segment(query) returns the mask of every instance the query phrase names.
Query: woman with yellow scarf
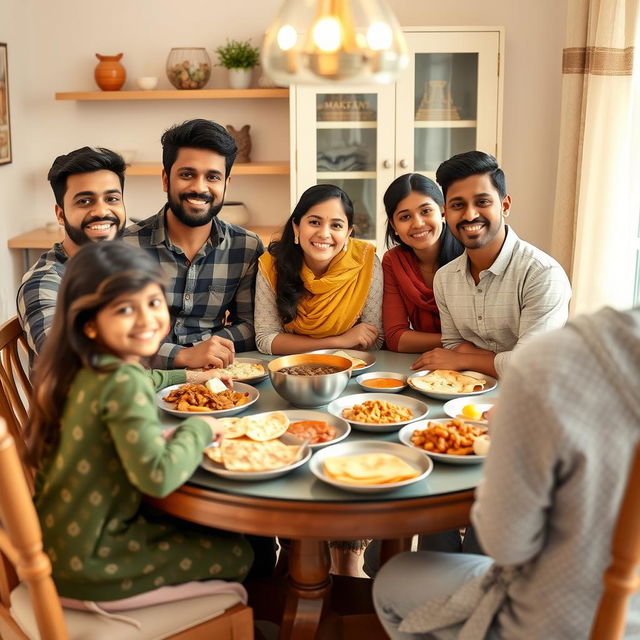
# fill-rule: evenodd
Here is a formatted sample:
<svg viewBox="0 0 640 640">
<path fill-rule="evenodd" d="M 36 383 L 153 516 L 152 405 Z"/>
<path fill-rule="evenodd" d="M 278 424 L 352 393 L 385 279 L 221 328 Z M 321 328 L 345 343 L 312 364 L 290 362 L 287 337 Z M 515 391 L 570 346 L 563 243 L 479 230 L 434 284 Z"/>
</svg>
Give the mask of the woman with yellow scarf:
<svg viewBox="0 0 640 640">
<path fill-rule="evenodd" d="M 353 230 L 353 206 L 346 192 L 334 185 L 322 184 L 311 187 L 304 192 L 285 225 L 280 239 L 271 243 L 259 261 L 259 271 L 257 276 L 254 319 L 257 349 L 266 354 L 290 354 L 325 348 L 353 348 L 367 350 L 381 347 L 383 340 L 381 312 L 382 302 L 382 269 L 372 244 L 351 237 Z"/>
</svg>

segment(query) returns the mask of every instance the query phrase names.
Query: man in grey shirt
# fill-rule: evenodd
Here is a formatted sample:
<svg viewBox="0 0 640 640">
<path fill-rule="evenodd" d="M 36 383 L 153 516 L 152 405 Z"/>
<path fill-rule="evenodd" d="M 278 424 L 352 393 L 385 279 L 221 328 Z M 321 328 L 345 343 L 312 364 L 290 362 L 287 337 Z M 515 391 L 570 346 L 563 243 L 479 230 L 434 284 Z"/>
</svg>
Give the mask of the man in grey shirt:
<svg viewBox="0 0 640 640">
<path fill-rule="evenodd" d="M 513 229 L 504 223 L 511 210 L 511 197 L 507 194 L 504 174 L 493 156 L 479 151 L 472 151 L 454 156 L 441 164 L 436 173 L 436 178 L 444 193 L 446 221 L 453 234 L 465 246 L 466 252 L 437 271 L 434 280 L 434 294 L 440 312 L 443 348 L 436 348 L 421 355 L 413 365 L 413 369 L 433 369 L 474 370 L 494 376 L 502 376 L 514 348 L 522 344 L 535 335 L 563 326 L 567 319 L 571 288 L 565 272 L 555 260 L 532 245 L 518 238 Z"/>
</svg>

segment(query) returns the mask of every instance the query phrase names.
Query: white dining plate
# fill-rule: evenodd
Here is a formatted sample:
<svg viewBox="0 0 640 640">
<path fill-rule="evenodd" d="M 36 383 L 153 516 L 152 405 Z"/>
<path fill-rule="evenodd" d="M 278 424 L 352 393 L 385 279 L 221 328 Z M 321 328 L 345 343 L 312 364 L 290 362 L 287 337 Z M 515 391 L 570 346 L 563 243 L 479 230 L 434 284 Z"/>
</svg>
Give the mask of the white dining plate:
<svg viewBox="0 0 640 640">
<path fill-rule="evenodd" d="M 321 481 L 344 490 L 359 493 L 379 493 L 386 492 L 421 481 L 433 471 L 433 463 L 428 457 L 423 455 L 417 450 L 410 450 L 399 444 L 380 441 L 355 441 L 342 443 L 327 447 L 314 455 L 309 464 L 310 471 Z M 341 482 L 327 475 L 324 470 L 324 460 L 328 458 L 362 454 L 367 453 L 385 453 L 397 456 L 409 464 L 419 472 L 418 476 L 399 482 L 393 483 L 364 485 Z"/>
<path fill-rule="evenodd" d="M 343 352 L 354 358 L 358 358 L 365 361 L 366 365 L 352 369 L 352 375 L 354 375 L 367 371 L 375 364 L 376 360 L 375 356 L 371 352 L 349 349 L 334 349 L 315 350 L 308 353 L 333 355 L 339 352 Z"/>
<path fill-rule="evenodd" d="M 311 450 L 308 445 L 304 445 L 301 456 L 296 462 L 279 468 L 263 471 L 232 471 L 225 468 L 222 464 L 215 462 L 204 454 L 200 466 L 206 470 L 214 474 L 224 478 L 241 481 L 255 481 L 268 480 L 276 478 L 286 474 L 306 463 L 311 456 Z M 291 445 L 300 444 L 300 440 L 286 433 L 277 439 L 287 445 Z"/>
<path fill-rule="evenodd" d="M 327 423 L 336 430 L 336 437 L 330 441 L 309 445 L 312 450 L 317 450 L 337 443 L 345 439 L 351 431 L 351 427 L 347 421 L 334 415 L 319 411 L 308 409 L 301 409 L 297 410 L 284 410 L 291 423 L 295 422 L 308 420 L 315 421 L 323 421 Z"/>
<path fill-rule="evenodd" d="M 349 422 L 353 428 L 363 431 L 375 432 L 379 433 L 384 432 L 396 431 L 403 425 L 424 418 L 428 413 L 429 409 L 426 403 L 408 396 L 397 395 L 388 393 L 362 393 L 341 397 L 330 403 L 327 408 L 328 412 Z M 403 407 L 408 408 L 412 413 L 412 417 L 407 420 L 391 423 L 369 423 L 354 421 L 343 416 L 343 410 L 368 401 L 374 401 L 376 400 L 385 401 Z"/>
<path fill-rule="evenodd" d="M 264 373 L 245 378 L 232 376 L 233 380 L 248 384 L 255 384 L 262 381 L 268 377 L 268 369 L 266 361 L 258 358 L 244 357 L 236 357 L 233 363 L 260 365 L 263 367 Z"/>
<path fill-rule="evenodd" d="M 447 424 L 452 418 L 424 420 L 406 425 L 399 431 L 398 436 L 402 444 L 433 459 L 435 461 L 442 462 L 454 465 L 468 465 L 479 464 L 485 460 L 487 456 L 479 456 L 475 454 L 463 455 L 457 455 L 437 453 L 425 450 L 415 445 L 411 442 L 411 437 L 414 431 L 426 429 L 429 423 Z"/>
<path fill-rule="evenodd" d="M 418 387 L 413 383 L 414 378 L 423 377 L 430 373 L 430 369 L 416 372 L 409 377 L 407 381 L 410 387 L 419 393 L 428 397 L 441 400 L 448 400 L 461 397 L 465 398 L 486 393 L 493 390 L 497 387 L 497 380 L 493 377 L 482 373 L 470 371 L 461 371 L 460 373 L 484 380 L 486 381 L 485 387 L 481 391 L 477 391 L 465 393 L 444 393 L 425 390 Z"/>
<path fill-rule="evenodd" d="M 472 403 L 480 413 L 490 410 L 497 402 L 498 398 L 496 397 L 482 398 L 480 402 L 471 401 L 464 397 L 450 400 L 443 404 L 443 410 L 446 415 L 452 418 L 459 418 L 462 414 L 462 408 Z M 487 420 L 479 419 L 475 420 L 462 417 L 465 421 L 485 425 L 489 424 Z"/>
<path fill-rule="evenodd" d="M 213 411 L 202 412 L 180 411 L 176 409 L 172 403 L 168 403 L 164 401 L 164 397 L 174 390 L 181 386 L 181 384 L 173 385 L 160 390 L 156 394 L 157 405 L 166 412 L 177 417 L 186 418 L 196 416 L 226 417 L 235 415 L 244 411 L 256 402 L 260 395 L 257 389 L 248 384 L 233 381 L 233 390 L 242 393 L 249 393 L 249 402 L 245 404 L 228 409 Z"/>
</svg>

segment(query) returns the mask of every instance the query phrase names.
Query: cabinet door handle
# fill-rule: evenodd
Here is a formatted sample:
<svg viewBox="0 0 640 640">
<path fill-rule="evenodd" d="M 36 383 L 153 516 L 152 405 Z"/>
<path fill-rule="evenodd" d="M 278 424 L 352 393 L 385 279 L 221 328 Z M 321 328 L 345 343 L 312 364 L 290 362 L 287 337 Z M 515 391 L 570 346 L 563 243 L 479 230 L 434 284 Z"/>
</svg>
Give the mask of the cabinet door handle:
<svg viewBox="0 0 640 640">
<path fill-rule="evenodd" d="M 383 168 L 387 169 L 391 168 L 392 164 L 390 160 L 387 159 L 382 162 Z"/>
<path fill-rule="evenodd" d="M 406 168 L 408 167 L 408 163 L 406 159 L 401 159 L 399 162 L 400 167 L 402 168 Z"/>
</svg>

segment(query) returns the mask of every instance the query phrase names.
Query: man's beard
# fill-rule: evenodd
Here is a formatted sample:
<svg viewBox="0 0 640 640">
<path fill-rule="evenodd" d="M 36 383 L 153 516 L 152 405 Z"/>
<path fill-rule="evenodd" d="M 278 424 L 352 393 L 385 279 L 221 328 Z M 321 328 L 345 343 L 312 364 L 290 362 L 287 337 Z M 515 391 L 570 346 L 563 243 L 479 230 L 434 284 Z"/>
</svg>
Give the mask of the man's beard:
<svg viewBox="0 0 640 640">
<path fill-rule="evenodd" d="M 99 218 L 93 218 L 89 221 L 83 222 L 80 229 L 70 226 L 63 212 L 64 229 L 66 234 L 76 246 L 81 246 L 90 242 L 100 242 L 110 239 L 108 237 L 92 239 L 87 236 L 84 232 L 84 228 L 89 225 L 102 222 L 113 222 L 116 226 L 116 234 L 113 238 L 113 240 L 118 239 L 124 231 L 124 224 L 120 225 L 120 222 L 116 216 L 107 216 Z"/>
<path fill-rule="evenodd" d="M 226 191 L 226 186 L 221 200 L 218 204 L 213 204 L 213 197 L 208 193 L 187 192 L 179 195 L 179 200 L 175 200 L 170 193 L 170 185 L 168 188 L 168 204 L 170 209 L 176 217 L 185 225 L 191 227 L 196 227 L 203 226 L 210 223 L 214 217 L 216 217 L 224 205 L 224 195 Z M 192 214 L 186 210 L 182 203 L 189 198 L 200 198 L 204 200 L 203 204 L 209 204 L 208 210 L 203 214 Z"/>
</svg>

